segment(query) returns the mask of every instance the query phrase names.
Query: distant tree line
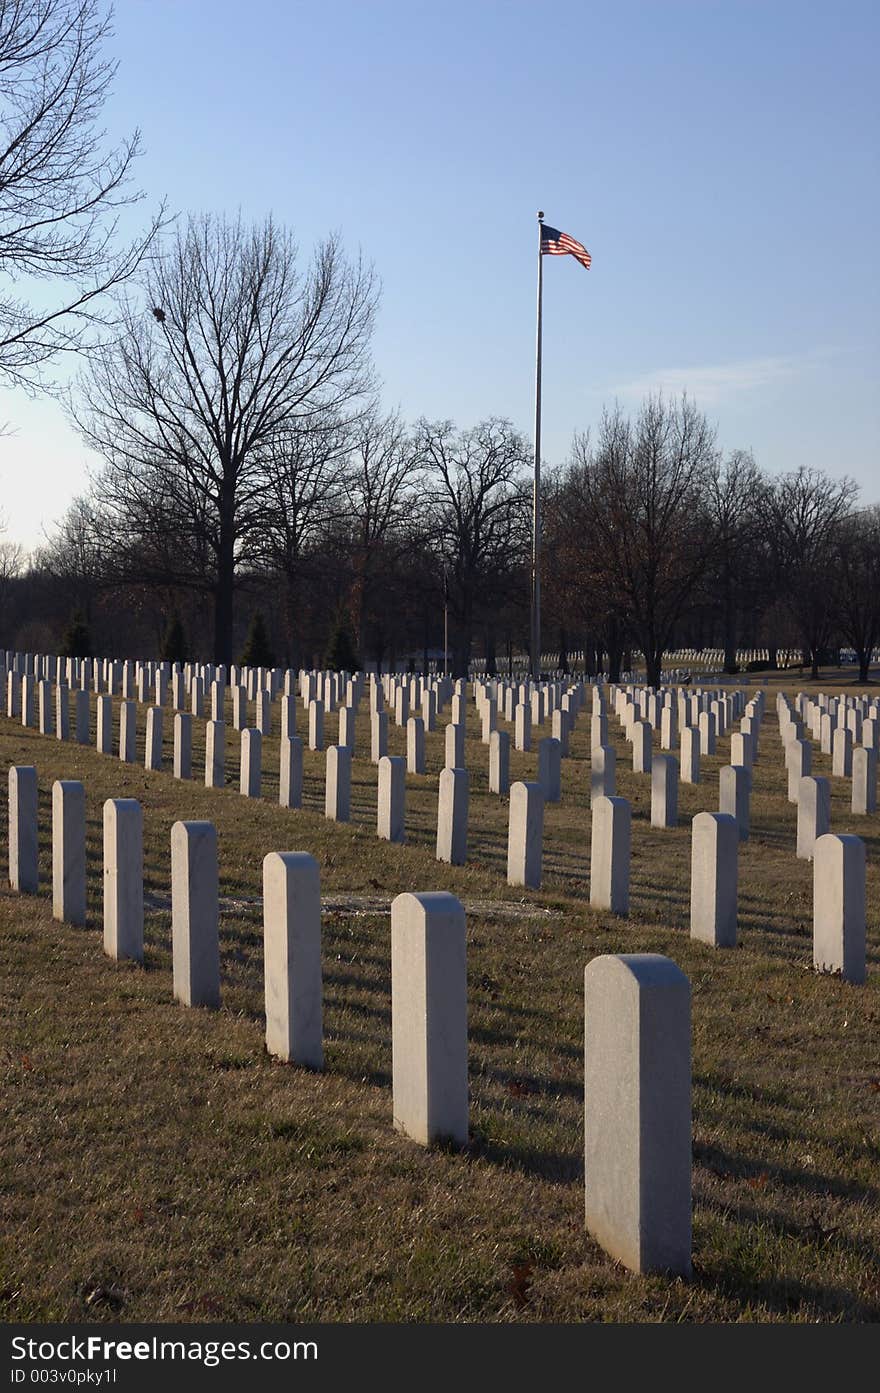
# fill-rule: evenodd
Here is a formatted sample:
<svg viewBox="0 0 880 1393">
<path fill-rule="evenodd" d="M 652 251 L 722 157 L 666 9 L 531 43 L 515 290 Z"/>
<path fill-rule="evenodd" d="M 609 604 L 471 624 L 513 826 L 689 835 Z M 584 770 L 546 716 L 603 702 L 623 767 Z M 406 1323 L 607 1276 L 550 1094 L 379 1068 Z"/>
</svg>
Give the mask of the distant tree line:
<svg viewBox="0 0 880 1393">
<path fill-rule="evenodd" d="M 101 116 L 115 69 L 103 53 L 110 13 L 100 0 L 20 0 L 0 7 L 0 382 L 46 389 L 45 369 L 62 354 L 78 355 L 83 370 L 66 398 L 70 417 L 101 463 L 87 492 L 74 502 L 51 540 L 31 556 L 3 538 L 4 506 L 0 498 L 0 645 L 38 650 L 273 660 L 291 665 L 410 661 L 422 666 L 449 641 L 450 670 L 461 676 L 474 656 L 494 672 L 529 642 L 530 444 L 507 420 L 491 417 L 463 430 L 450 421 L 405 422 L 381 409 L 370 353 L 379 291 L 371 270 L 330 236 L 305 260 L 290 231 L 273 223 L 194 215 L 169 231 L 162 207 L 133 242 L 118 239 L 120 211 L 142 198 L 130 181 L 140 137 L 107 146 Z M 616 408 L 604 415 L 594 439 L 576 435 L 568 462 L 543 474 L 543 647 L 564 668 L 572 651 L 584 651 L 586 671 L 619 672 L 637 648 L 656 684 L 667 652 L 678 646 L 721 646 L 730 669 L 738 646 L 802 645 L 813 669 L 842 642 L 856 649 L 862 679 L 878 639 L 880 511 L 858 507 L 856 486 L 807 467 L 773 478 L 740 450 L 723 459 L 706 418 L 688 401 L 648 400 L 632 419 Z"/>
<path fill-rule="evenodd" d="M 633 646 L 643 652 L 649 683 L 659 684 L 664 653 L 677 647 L 722 648 L 725 671 L 735 671 L 737 647 L 768 647 L 772 667 L 778 647 L 801 647 L 814 678 L 822 662 L 836 661 L 841 645 L 855 649 L 861 682 L 867 680 L 871 651 L 880 641 L 880 506 L 859 507 L 857 485 L 805 466 L 775 476 L 762 471 L 748 452 L 720 453 L 704 416 L 687 400 L 669 403 L 652 398 L 631 421 L 618 409 L 604 413 L 595 441 L 576 436 L 570 461 L 553 475 L 544 507 L 544 545 L 554 559 L 543 579 L 549 615 L 562 647 L 575 639 L 588 653 L 587 670 L 606 670 L 616 677 Z"/>
<path fill-rule="evenodd" d="M 89 495 L 73 504 L 53 541 L 27 561 L 18 548 L 0 548 L 0 642 L 28 647 L 56 647 L 76 616 L 97 651 L 199 655 L 228 661 L 249 652 L 281 664 L 339 666 L 440 658 L 448 622 L 450 670 L 462 675 L 474 657 L 496 672 L 528 644 L 531 455 L 528 443 L 506 420 L 490 419 L 469 430 L 423 420 L 410 427 L 370 405 L 349 417 L 314 423 L 289 438 L 286 458 L 273 450 L 264 469 L 253 465 L 238 527 L 231 601 L 222 600 L 223 627 L 218 627 L 217 554 L 199 533 L 209 528 L 206 497 L 156 489 L 154 517 L 147 488 L 112 491 L 115 473 L 99 474 Z M 741 647 L 779 647 L 800 647 L 814 675 L 844 645 L 854 648 L 863 682 L 880 632 L 880 507 L 859 507 L 855 485 L 806 467 L 772 477 L 744 451 L 721 456 L 705 418 L 688 402 L 650 399 L 632 419 L 618 409 L 605 414 L 594 440 L 577 436 L 568 462 L 545 475 L 543 503 L 543 648 L 567 668 L 571 651 L 585 653 L 584 671 L 618 674 L 641 652 L 650 682 L 659 682 L 665 654 L 678 647 L 721 648 L 729 672 Z"/>
</svg>

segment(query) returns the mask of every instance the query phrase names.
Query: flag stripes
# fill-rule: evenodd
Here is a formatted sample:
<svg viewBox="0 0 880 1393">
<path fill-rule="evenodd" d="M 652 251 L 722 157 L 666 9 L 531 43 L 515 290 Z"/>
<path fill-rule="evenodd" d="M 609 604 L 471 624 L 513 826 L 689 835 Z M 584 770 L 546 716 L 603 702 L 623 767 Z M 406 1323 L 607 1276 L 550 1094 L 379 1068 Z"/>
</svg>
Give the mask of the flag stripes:
<svg viewBox="0 0 880 1393">
<path fill-rule="evenodd" d="M 542 223 L 541 232 L 540 251 L 542 255 L 562 255 L 569 254 L 575 257 L 587 270 L 591 267 L 591 255 L 581 243 L 567 234 Z"/>
</svg>

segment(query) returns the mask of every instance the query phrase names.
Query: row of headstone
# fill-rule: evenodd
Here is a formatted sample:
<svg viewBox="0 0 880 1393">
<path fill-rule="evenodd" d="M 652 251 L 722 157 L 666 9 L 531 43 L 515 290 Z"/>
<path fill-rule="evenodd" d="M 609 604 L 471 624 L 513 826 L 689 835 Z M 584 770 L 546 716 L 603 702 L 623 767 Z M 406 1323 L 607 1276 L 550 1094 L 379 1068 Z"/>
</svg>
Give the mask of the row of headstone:
<svg viewBox="0 0 880 1393">
<path fill-rule="evenodd" d="M 585 1213 L 587 1230 L 613 1256 L 637 1272 L 669 1271 L 686 1277 L 691 1271 L 691 1132 L 690 993 L 687 979 L 673 962 L 656 954 L 597 958 L 585 969 Z M 469 1137 L 466 935 L 464 908 L 452 894 L 436 892 L 398 895 L 391 906 L 392 1112 L 394 1129 L 425 1146 L 443 1142 L 466 1147 Z M 263 858 L 265 1040 L 271 1056 L 317 1070 L 323 1069 L 320 871 L 313 857 L 302 852 L 272 853 Z M 178 821 L 171 830 L 172 966 L 174 999 L 184 1005 L 218 1009 L 221 1000 L 217 831 L 211 823 Z M 104 950 L 111 958 L 144 961 L 143 814 L 136 799 L 108 800 L 103 809 Z M 85 925 L 85 797 L 82 783 L 59 781 L 53 787 L 53 914 L 66 923 Z M 15 890 L 37 891 L 37 879 L 23 876 L 23 826 L 36 850 L 36 769 L 17 766 L 10 770 L 10 877 Z"/>
<path fill-rule="evenodd" d="M 509 735 L 495 729 L 490 737 L 490 785 L 511 793 L 508 833 L 508 882 L 539 889 L 542 875 L 543 816 L 545 804 L 560 797 L 560 743 L 552 737 L 539 744 L 539 781 L 508 788 Z M 591 800 L 594 806 L 591 901 L 596 907 L 628 913 L 630 806 L 614 795 L 614 749 L 601 745 L 592 753 Z M 464 726 L 447 726 L 447 763 L 439 785 L 436 858 L 460 865 L 467 860 L 468 776 L 463 766 Z M 741 724 L 751 728 L 732 735 L 749 741 L 751 760 L 721 768 L 719 780 L 719 814 L 733 819 L 739 841 L 748 837 L 751 766 L 758 737 L 764 694 L 749 703 Z M 830 831 L 830 801 L 827 781 L 800 774 L 797 780 L 798 817 L 797 856 L 811 860 L 817 840 Z M 405 841 L 405 760 L 380 755 L 376 834 L 389 841 Z M 652 782 L 651 823 L 662 829 L 677 826 L 678 763 L 673 756 L 654 756 L 650 766 Z M 328 749 L 325 796 L 325 816 L 341 821 L 350 819 L 351 752 L 343 745 Z M 282 737 L 279 801 L 290 808 L 302 805 L 302 742 L 295 737 Z M 240 791 L 248 797 L 261 796 L 261 732 L 248 729 L 241 732 Z M 223 786 L 224 723 L 208 722 L 205 779 L 207 786 Z M 191 716 L 179 712 L 175 717 L 174 772 L 178 778 L 191 778 Z M 147 712 L 146 767 L 161 768 L 162 710 L 153 707 Z M 120 704 L 119 754 L 123 760 L 134 760 L 136 711 L 134 702 Z M 110 751 L 110 698 L 98 697 L 98 748 Z M 786 761 L 794 764 L 796 725 L 788 715 L 785 697 L 780 698 L 781 734 L 788 741 Z M 607 719 L 602 691 L 593 689 L 594 720 L 600 734 Z M 865 749 L 865 805 L 870 804 L 877 773 Z M 634 741 L 640 729 L 650 731 L 648 722 L 630 721 Z M 418 737 L 420 718 L 409 718 L 408 731 Z M 723 868 L 715 874 L 720 884 L 731 878 Z M 409 764 L 413 772 L 420 772 L 418 756 Z M 624 719 L 629 700 L 620 708 Z"/>
<path fill-rule="evenodd" d="M 441 777 L 438 810 L 437 858 L 455 864 L 464 864 L 467 855 L 468 777 L 464 765 L 464 725 L 447 725 L 446 766 Z M 412 772 L 424 773 L 424 736 L 421 718 L 408 718 L 408 761 L 379 754 L 378 835 L 393 841 L 404 841 L 405 774 L 407 765 Z M 324 810 L 328 818 L 346 822 L 350 815 L 351 748 L 343 745 L 328 748 Z M 280 759 L 279 797 L 283 806 L 300 807 L 302 796 L 302 740 L 282 732 Z M 261 797 L 262 731 L 246 728 L 241 731 L 240 792 L 248 797 Z M 224 786 L 225 723 L 211 720 L 206 727 L 205 783 L 210 787 Z M 560 800 L 560 759 L 559 742 L 551 738 L 540 742 L 539 779 L 546 802 Z M 181 779 L 192 778 L 192 715 L 179 712 L 174 715 L 174 776 Z M 161 771 L 163 760 L 163 709 L 155 705 L 146 711 L 145 768 Z M 133 700 L 120 703 L 118 749 L 120 760 L 133 763 L 136 754 L 137 708 Z M 499 793 L 508 791 L 509 739 L 504 732 L 495 732 L 490 751 L 490 770 Z M 97 697 L 96 744 L 100 752 L 109 754 L 113 751 L 111 698 Z M 88 692 L 76 693 L 79 714 L 84 714 L 83 731 L 87 740 L 89 727 Z M 315 717 L 321 718 L 321 703 L 310 703 L 312 748 L 320 748 L 322 742 L 315 737 Z M 292 697 L 283 700 L 284 723 L 289 729 L 294 725 Z M 373 722 L 382 723 L 385 713 L 377 711 Z M 342 718 L 341 733 L 346 736 L 346 722 Z M 59 698 L 66 689 L 58 688 Z"/>
<path fill-rule="evenodd" d="M 851 812 L 857 815 L 870 815 L 877 811 L 878 751 L 880 747 L 880 704 L 875 699 L 827 698 L 822 693 L 816 702 L 800 693 L 793 708 L 783 693 L 777 699 L 780 737 L 788 776 L 788 799 L 796 803 L 800 795 L 800 781 L 811 774 L 812 748 L 807 729 L 819 740 L 821 751 L 832 756 L 832 777 L 851 779 Z M 821 780 L 819 792 L 810 795 L 815 803 L 817 798 L 830 807 L 830 786 L 826 788 L 827 780 Z"/>
<path fill-rule="evenodd" d="M 407 725 L 409 771 L 420 772 L 420 733 L 417 727 L 410 731 L 404 698 L 423 699 L 423 728 L 432 730 L 439 710 L 451 694 L 453 703 L 453 726 L 464 726 L 465 682 L 411 678 L 407 684 L 387 676 L 381 685 L 371 678 L 371 755 L 375 763 L 387 753 L 387 717 L 382 709 L 385 691 L 396 700 L 397 721 Z M 567 754 L 569 737 L 585 695 L 585 684 L 575 684 L 563 693 L 561 684 L 521 684 L 516 689 L 510 683 L 505 699 L 519 698 L 517 708 L 505 712 L 515 723 L 515 742 L 517 749 L 530 750 L 532 721 L 542 722 L 545 698 L 562 758 Z M 326 703 L 314 694 L 323 689 L 330 707 L 334 707 L 345 679 L 346 697 L 352 704 L 340 708 L 340 742 L 354 750 L 354 720 L 363 684 L 361 673 L 351 680 L 343 674 L 300 673 L 302 699 L 308 710 L 310 749 L 324 749 L 323 717 Z M 256 681 L 254 727 L 265 737 L 272 731 L 272 701 L 277 673 L 259 669 L 247 674 Z M 502 696 L 505 684 L 495 681 L 473 683 L 475 697 L 483 719 L 483 741 L 489 744 L 495 731 L 498 713 L 497 700 Z M 190 677 L 189 663 L 183 673 L 171 668 L 172 683 L 191 681 L 191 715 L 204 715 L 203 686 L 214 670 Z M 291 696 L 293 673 L 284 675 L 285 694 L 281 703 L 281 736 L 291 738 L 296 732 L 295 706 Z M 698 754 L 691 738 L 683 733 L 681 778 L 685 782 L 698 780 Z M 240 731 L 248 727 L 248 690 L 242 686 L 232 686 L 233 727 Z M 225 674 L 221 668 L 211 687 L 211 719 L 221 721 L 226 697 Z M 135 667 L 137 683 L 142 687 L 151 667 L 156 666 L 160 685 L 167 665 L 123 664 L 123 688 L 128 687 L 129 667 Z M 663 698 L 662 722 L 667 728 L 661 737 L 661 745 L 671 748 L 675 723 L 668 692 Z M 700 713 L 700 747 L 705 753 L 715 749 L 711 713 Z M 57 692 L 59 736 L 65 739 L 67 694 L 61 686 Z M 640 692 L 639 705 L 653 721 L 657 719 L 657 694 Z M 464 732 L 455 731 L 456 751 L 447 754 L 447 767 L 460 767 L 464 761 L 459 745 Z M 593 744 L 605 742 L 597 733 L 604 716 L 595 709 L 598 687 L 594 687 Z M 650 756 L 644 752 L 645 736 L 641 731 L 642 758 L 635 754 L 636 767 L 648 770 Z M 707 703 L 709 693 L 691 694 L 687 699 L 679 692 L 679 702 Z M 40 728 L 49 731 L 52 717 L 44 715 Z M 554 798 L 551 782 L 543 780 L 549 801 Z M 542 760 L 553 760 L 550 748 L 541 750 Z M 45 692 L 40 706 L 50 711 Z M 240 674 L 233 667 L 231 675 L 236 682 Z M 181 706 L 183 696 L 177 695 L 174 705 Z M 719 716 L 721 730 L 728 717 Z M 164 704 L 158 699 L 152 710 Z M 78 711 L 83 707 L 77 694 Z"/>
<path fill-rule="evenodd" d="M 33 712 L 39 682 L 57 680 L 60 701 L 67 703 L 72 690 L 110 695 L 164 709 L 170 698 L 173 709 L 201 717 L 209 710 L 213 720 L 223 720 L 228 693 L 231 697 L 233 725 L 238 731 L 248 726 L 248 704 L 254 707 L 254 725 L 264 735 L 271 734 L 273 705 L 283 686 L 281 717 L 282 734 L 295 735 L 295 694 L 299 685 L 306 709 L 319 699 L 323 708 L 334 711 L 344 704 L 356 711 L 364 688 L 364 674 L 300 673 L 275 669 L 230 668 L 228 689 L 226 669 L 215 665 L 138 663 L 118 660 L 66 660 L 42 658 L 37 655 L 12 655 L 10 672 L 0 663 L 0 688 L 10 687 L 7 699 L 9 716 L 21 714 L 24 695 L 25 724 L 38 724 Z M 33 679 L 22 688 L 22 676 Z M 45 718 L 40 728 L 49 729 Z"/>
<path fill-rule="evenodd" d="M 662 787 L 652 797 L 654 825 L 674 825 L 675 781 L 699 782 L 699 752 L 714 752 L 715 721 L 720 721 L 722 732 L 730 711 L 743 699 L 738 694 L 699 712 L 699 739 L 691 726 L 681 731 L 681 762 L 678 770 L 661 763 Z M 661 744 L 670 744 L 673 727 L 672 693 L 661 693 L 663 708 L 657 707 L 658 694 L 629 688 L 613 690 L 619 714 L 633 747 L 634 770 L 649 773 L 653 759 L 649 742 L 651 723 L 661 719 Z M 748 705 L 740 730 L 731 736 L 731 764 L 751 768 L 756 757 L 763 693 Z M 544 740 L 539 749 L 539 776 L 548 802 L 558 799 L 557 754 L 565 754 L 566 739 L 558 740 L 559 750 Z M 175 771 L 179 777 L 189 777 L 191 733 L 185 718 L 175 716 Z M 854 808 L 872 808 L 873 766 L 858 758 L 853 799 Z M 153 706 L 147 714 L 147 766 L 156 769 L 161 745 L 162 710 Z M 413 716 L 407 722 L 408 772 L 423 773 L 423 732 Z M 496 730 L 490 731 L 490 782 L 501 792 L 506 792 L 504 741 L 495 742 Z M 464 766 L 464 727 L 453 721 L 447 728 L 446 767 Z M 607 717 L 602 687 L 593 687 L 592 745 L 607 738 Z M 387 754 L 387 716 L 378 709 L 373 716 L 371 754 L 375 764 Z M 120 717 L 120 754 L 123 759 L 134 759 L 133 718 L 130 704 L 125 704 Z M 309 742 L 312 749 L 323 749 L 323 704 L 315 700 L 309 704 Z M 572 687 L 562 698 L 562 709 L 553 715 L 561 721 L 574 720 L 584 690 Z M 58 738 L 68 738 L 69 728 L 66 690 L 62 686 L 55 690 Z M 354 706 L 340 709 L 340 742 L 354 750 Z M 294 738 L 295 706 L 292 696 L 282 697 L 282 742 Z M 108 702 L 105 697 L 98 702 L 98 746 L 109 753 Z M 87 740 L 88 712 L 84 693 L 76 693 L 76 730 L 78 739 Z M 259 753 L 247 750 L 242 791 L 252 793 L 258 781 L 253 772 Z M 246 710 L 243 687 L 233 691 L 233 724 L 242 731 Z M 267 711 L 268 693 L 259 694 L 257 731 L 264 736 L 271 728 Z M 40 692 L 41 729 L 51 733 L 51 701 L 44 687 Z M 476 695 L 487 707 L 491 699 L 491 684 L 474 683 Z M 710 694 L 698 692 L 677 698 L 705 708 Z M 30 719 L 29 679 L 23 678 L 23 721 Z M 380 705 L 383 688 L 372 682 L 371 705 Z M 454 683 L 453 704 L 463 702 L 463 682 Z M 634 720 L 634 696 L 649 721 Z M 223 735 L 216 720 L 208 740 L 219 743 Z M 732 800 L 739 807 L 743 798 L 742 779 Z M 305 692 L 303 699 L 307 701 L 309 682 L 300 680 Z M 449 693 L 449 683 L 439 694 L 441 702 Z M 10 697 L 10 711 L 18 682 L 16 678 Z M 658 810 L 665 801 L 666 815 Z M 214 710 L 219 705 L 215 691 Z"/>
</svg>

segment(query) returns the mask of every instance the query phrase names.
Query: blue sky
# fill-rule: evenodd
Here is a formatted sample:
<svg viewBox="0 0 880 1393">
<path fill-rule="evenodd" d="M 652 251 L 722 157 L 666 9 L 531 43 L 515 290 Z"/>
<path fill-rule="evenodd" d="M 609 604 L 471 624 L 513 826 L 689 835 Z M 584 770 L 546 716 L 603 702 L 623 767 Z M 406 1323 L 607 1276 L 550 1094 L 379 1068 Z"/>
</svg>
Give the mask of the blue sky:
<svg viewBox="0 0 880 1393">
<path fill-rule="evenodd" d="M 533 422 L 536 211 L 586 244 L 594 260 L 589 272 L 567 257 L 544 259 L 544 457 L 564 460 L 574 431 L 589 428 L 614 398 L 633 410 L 649 390 L 688 391 L 717 426 L 722 449 L 749 448 L 771 472 L 804 464 L 857 478 L 867 501 L 880 500 L 880 340 L 877 65 L 880 5 L 845 0 L 833 7 L 779 0 L 621 0 L 549 8 L 530 1 L 339 0 L 333 5 L 217 0 L 119 0 L 113 49 L 121 67 L 105 119 L 111 135 L 140 128 L 145 149 L 138 176 L 152 202 L 165 195 L 174 211 L 231 211 L 258 220 L 270 212 L 294 230 L 305 253 L 331 228 L 375 266 L 384 287 L 374 349 L 386 406 L 469 425 L 487 415 L 503 415 L 530 434 Z M 0 441 L 0 505 L 9 518 L 8 536 L 32 545 L 85 484 L 87 455 L 55 404 L 2 391 L 0 416 L 15 432 Z"/>
</svg>

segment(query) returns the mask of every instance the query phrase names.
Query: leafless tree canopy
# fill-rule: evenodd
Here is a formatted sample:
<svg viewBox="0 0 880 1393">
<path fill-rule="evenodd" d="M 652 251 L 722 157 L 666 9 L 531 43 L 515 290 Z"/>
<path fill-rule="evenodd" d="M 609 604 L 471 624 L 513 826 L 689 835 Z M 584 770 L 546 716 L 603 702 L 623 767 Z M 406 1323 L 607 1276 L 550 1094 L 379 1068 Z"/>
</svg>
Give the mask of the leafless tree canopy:
<svg viewBox="0 0 880 1393">
<path fill-rule="evenodd" d="M 867 681 L 873 649 L 880 643 L 880 505 L 876 504 L 847 514 L 838 526 L 833 556 L 836 573 L 833 589 L 840 625 L 856 655 L 859 667 L 859 681 Z"/>
<path fill-rule="evenodd" d="M 6 529 L 4 518 L 0 513 L 0 605 L 5 605 L 11 589 L 11 583 L 24 571 L 25 555 L 24 550 L 20 545 L 1 539 Z"/>
<path fill-rule="evenodd" d="M 837 620 L 837 569 L 835 563 L 836 542 L 841 526 L 851 511 L 857 494 L 857 486 L 848 478 L 835 480 L 818 470 L 802 467 L 777 477 L 768 495 L 767 527 L 775 574 L 781 579 L 784 599 L 800 633 L 804 647 L 810 655 L 813 674 L 818 676 L 819 653 L 828 646 Z"/>
<path fill-rule="evenodd" d="M 62 590 L 89 624 L 96 613 L 104 634 L 129 636 L 132 618 L 151 616 L 156 643 L 178 612 L 199 638 L 196 652 L 226 656 L 245 629 L 242 610 L 269 612 L 263 644 L 289 664 L 386 660 L 440 647 L 448 615 L 452 672 L 462 676 L 477 653 L 496 671 L 496 643 L 525 648 L 529 629 L 531 449 L 509 421 L 491 417 L 464 431 L 447 421 L 404 424 L 396 414 L 382 415 L 370 391 L 366 338 L 370 313 L 360 272 L 341 264 L 361 316 L 350 314 L 345 293 L 331 299 L 339 338 L 354 331 L 357 342 L 336 378 L 317 357 L 311 379 L 288 376 L 289 347 L 299 322 L 288 300 L 283 314 L 272 288 L 291 283 L 268 272 L 265 236 L 276 249 L 275 230 L 228 228 L 210 250 L 204 240 L 218 224 L 199 221 L 175 245 L 171 271 L 145 284 L 141 307 L 129 296 L 126 339 L 94 362 L 85 384 L 84 430 L 107 462 L 89 498 L 76 501 L 54 541 L 23 576 L 17 551 L 0 556 L 0 580 L 10 597 Z M 584 650 L 586 669 L 618 675 L 641 649 L 650 683 L 658 684 L 670 648 L 721 646 L 728 670 L 735 670 L 739 647 L 801 647 L 814 672 L 844 644 L 854 649 L 864 682 L 880 635 L 880 508 L 857 508 L 854 484 L 806 467 L 773 476 L 742 449 L 721 457 L 710 425 L 689 401 L 650 399 L 631 420 L 619 408 L 605 413 L 595 437 L 577 436 L 568 465 L 545 472 L 543 574 L 545 649 L 566 666 L 570 647 Z M 278 342 L 258 324 L 288 326 Z M 310 305 L 309 271 L 295 282 Z M 232 594 L 240 598 L 237 626 L 233 624 Z M 213 609 L 213 639 L 202 616 Z"/>
<path fill-rule="evenodd" d="M 647 400 L 635 422 L 628 421 L 619 409 L 604 414 L 594 449 L 583 436 L 575 439 L 571 482 L 580 502 L 583 545 L 600 565 L 614 611 L 625 614 L 646 659 L 649 681 L 658 685 L 661 661 L 677 622 L 710 561 L 711 543 L 706 514 L 706 492 L 717 458 L 715 437 L 704 416 L 686 399 L 669 405 L 658 398 Z"/>
<path fill-rule="evenodd" d="M 377 613 L 377 594 L 385 578 L 396 573 L 402 559 L 413 556 L 414 519 L 418 516 L 420 479 L 416 443 L 397 414 L 383 416 L 375 409 L 359 423 L 352 439 L 348 465 L 343 477 L 344 502 L 343 525 L 349 532 L 351 567 L 351 621 L 357 647 L 363 652 L 371 617 L 375 625 Z"/>
<path fill-rule="evenodd" d="M 570 463 L 547 479 L 544 538 L 554 562 L 545 572 L 546 609 L 554 625 L 579 628 L 586 649 L 595 649 L 594 668 L 606 659 L 612 674 L 619 674 L 625 651 L 636 646 L 645 654 L 648 681 L 659 683 L 664 651 L 674 645 L 701 647 L 706 640 L 723 648 L 727 670 L 734 670 L 737 646 L 801 645 L 814 673 L 836 644 L 849 643 L 860 657 L 870 655 L 875 629 L 868 600 L 870 565 L 880 565 L 880 553 L 867 514 L 854 514 L 855 484 L 806 467 L 773 476 L 761 470 L 749 452 L 737 450 L 722 458 L 708 423 L 689 401 L 648 400 L 634 422 L 617 409 L 604 415 L 595 442 L 576 436 Z"/>
<path fill-rule="evenodd" d="M 712 549 L 703 587 L 709 601 L 715 607 L 720 619 L 720 640 L 724 650 L 726 667 L 731 671 L 735 663 L 738 627 L 743 616 L 758 606 L 760 591 L 767 571 L 765 541 L 765 532 L 771 489 L 750 452 L 737 449 L 724 460 L 719 456 L 707 477 L 706 501 Z"/>
<path fill-rule="evenodd" d="M 432 423 L 422 420 L 416 428 L 416 453 L 425 476 L 424 498 L 425 540 L 442 562 L 446 595 L 454 626 L 454 673 L 466 674 L 477 609 L 504 604 L 513 573 L 524 566 L 528 552 L 529 525 L 527 469 L 531 454 L 525 438 L 505 419 L 491 418 L 470 430 L 458 432 L 451 421 Z"/>
<path fill-rule="evenodd" d="M 254 564 L 265 544 L 265 524 L 292 487 L 300 508 L 304 497 L 296 490 L 342 417 L 354 417 L 370 386 L 369 346 L 377 292 L 370 269 L 347 261 L 336 238 L 327 239 L 304 269 L 293 237 L 270 219 L 258 227 L 207 215 L 189 221 L 121 305 L 122 334 L 95 355 L 81 381 L 73 414 L 87 442 L 107 462 L 97 490 L 127 557 L 141 547 L 145 569 L 152 563 L 164 574 L 177 563 L 179 579 L 211 590 L 215 606 L 215 653 L 229 662 L 234 578 L 240 566 Z"/>
<path fill-rule="evenodd" d="M 59 353 L 84 350 L 109 320 L 107 293 L 136 271 L 158 227 L 161 212 L 142 236 L 123 246 L 119 244 L 119 211 L 142 197 L 131 185 L 132 165 L 140 149 L 138 132 L 109 150 L 99 121 L 116 66 L 104 55 L 111 19 L 98 0 L 0 0 L 0 353 L 0 373 L 7 383 L 34 387 L 44 366 Z M 48 299 L 39 287 L 50 286 Z"/>
</svg>

